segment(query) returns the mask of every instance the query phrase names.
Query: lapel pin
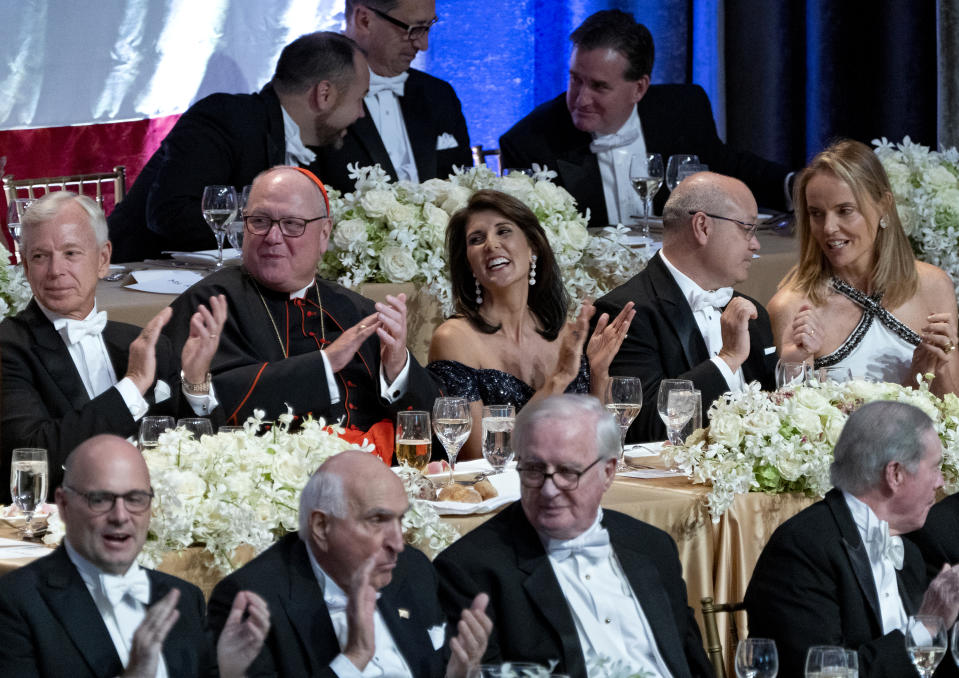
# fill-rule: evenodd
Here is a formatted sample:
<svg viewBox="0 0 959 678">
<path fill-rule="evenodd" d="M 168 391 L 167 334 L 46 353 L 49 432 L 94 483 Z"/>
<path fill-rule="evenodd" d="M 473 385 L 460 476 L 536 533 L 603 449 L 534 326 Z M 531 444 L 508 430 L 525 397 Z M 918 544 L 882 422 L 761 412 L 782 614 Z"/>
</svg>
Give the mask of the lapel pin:
<svg viewBox="0 0 959 678">
<path fill-rule="evenodd" d="M 410 617 L 410 613 L 408 609 L 404 608 L 398 608 L 398 614 L 400 618 L 405 619 L 409 619 Z"/>
</svg>

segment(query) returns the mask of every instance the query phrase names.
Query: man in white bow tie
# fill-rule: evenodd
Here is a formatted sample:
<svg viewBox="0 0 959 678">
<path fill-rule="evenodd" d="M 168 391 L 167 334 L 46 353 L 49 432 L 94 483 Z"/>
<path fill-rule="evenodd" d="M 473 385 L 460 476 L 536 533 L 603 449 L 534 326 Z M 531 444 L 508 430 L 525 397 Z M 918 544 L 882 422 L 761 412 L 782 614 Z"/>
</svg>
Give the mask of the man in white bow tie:
<svg viewBox="0 0 959 678">
<path fill-rule="evenodd" d="M 229 625 L 228 612 L 244 589 L 258 592 L 269 604 L 274 625 L 261 653 L 252 666 L 253 675 L 367 677 L 463 678 L 484 652 L 492 624 L 484 612 L 488 597 L 479 594 L 453 615 L 449 631 L 438 600 L 436 573 L 425 554 L 404 544 L 401 520 L 410 506 L 401 480 L 373 454 L 351 449 L 328 459 L 310 479 L 300 496 L 299 533 L 289 535 L 217 585 L 209 602 L 210 627 L 217 633 Z"/>
<path fill-rule="evenodd" d="M 544 665 L 556 660 L 555 673 L 586 677 L 589 664 L 602 658 L 620 661 L 641 675 L 684 678 L 713 676 L 693 613 L 689 607 L 676 545 L 667 533 L 623 514 L 599 508 L 603 495 L 613 482 L 620 444 L 619 431 L 613 418 L 594 397 L 576 395 L 559 395 L 529 402 L 516 418 L 513 440 L 521 486 L 521 499 L 449 546 L 434 561 L 441 580 L 441 598 L 449 612 L 459 608 L 479 592 L 489 592 L 493 626 L 484 662 L 531 661 Z"/>
<path fill-rule="evenodd" d="M 713 401 L 725 392 L 739 390 L 751 381 L 759 381 L 768 390 L 774 389 L 776 356 L 768 314 L 758 301 L 734 292 L 731 286 L 746 281 L 753 256 L 761 248 L 756 237 L 757 207 L 750 190 L 738 179 L 707 172 L 689 176 L 672 192 L 664 208 L 662 249 L 650 260 L 644 270 L 596 302 L 597 313 L 617 313 L 629 301 L 634 302 L 636 313 L 628 334 L 611 365 L 609 374 L 640 377 L 646 403 L 655 403 L 661 379 L 689 379 L 702 394 L 702 412 L 706 412 Z M 626 440 L 642 442 L 665 439 L 665 428 L 654 406 L 643 408 L 630 430 Z"/>
<path fill-rule="evenodd" d="M 2 439 L 4 451 L 19 447 L 41 447 L 48 451 L 51 490 L 60 485 L 64 456 L 81 442 L 99 433 L 113 433 L 123 437 L 136 436 L 141 418 L 147 415 L 202 416 L 219 415 L 218 404 L 210 382 L 209 370 L 227 314 L 225 298 L 215 297 L 194 310 L 188 322 L 190 338 L 178 358 L 160 331 L 172 313 L 165 308 L 143 328 L 107 320 L 106 311 L 98 311 L 95 297 L 98 280 L 108 273 L 111 251 L 104 214 L 91 198 L 57 190 L 36 201 L 23 215 L 21 248 L 26 276 L 35 297 L 24 310 L 0 323 L 0 360 L 2 364 Z M 11 455 L 5 454 L 0 465 L 0 475 L 8 477 Z M 6 485 L 1 493 L 9 500 Z"/>
<path fill-rule="evenodd" d="M 153 494 L 148 468 L 140 452 L 123 438 L 100 434 L 80 445 L 67 459 L 63 486 L 56 490 L 56 502 L 66 530 L 62 545 L 53 553 L 0 578 L 0 675 L 75 678 L 154 678 L 216 675 L 217 662 L 220 676 L 242 676 L 259 651 L 269 627 L 269 612 L 264 601 L 249 591 L 238 597 L 214 655 L 204 629 L 204 600 L 199 588 L 175 577 L 141 567 L 135 562 L 147 536 Z"/>
<path fill-rule="evenodd" d="M 837 442 L 830 471 L 833 488 L 824 498 L 784 523 L 773 534 L 758 561 L 745 597 L 751 633 L 776 640 L 781 677 L 800 678 L 809 646 L 833 645 L 858 650 L 860 678 L 897 678 L 916 674 L 905 648 L 904 632 L 909 615 L 927 614 L 941 617 L 949 629 L 959 613 L 959 569 L 946 564 L 930 583 L 918 547 L 898 536 L 921 528 L 942 484 L 942 446 L 930 418 L 918 408 L 904 403 L 879 401 L 867 404 L 850 416 Z M 943 661 L 936 675 L 956 675 L 954 663 Z"/>
<path fill-rule="evenodd" d="M 365 166 L 377 163 L 395 179 L 417 182 L 439 177 L 446 179 L 454 166 L 472 166 L 472 160 L 467 129 L 458 98 L 449 83 L 409 67 L 417 53 L 428 49 L 429 31 L 438 19 L 435 12 L 435 0 L 345 0 L 346 34 L 366 52 L 370 71 L 370 89 L 364 100 L 366 115 L 349 126 L 342 148 L 317 149 L 317 162 L 310 167 L 326 184 L 344 192 L 353 191 L 353 182 L 348 175 L 347 163 L 354 163 Z"/>
</svg>

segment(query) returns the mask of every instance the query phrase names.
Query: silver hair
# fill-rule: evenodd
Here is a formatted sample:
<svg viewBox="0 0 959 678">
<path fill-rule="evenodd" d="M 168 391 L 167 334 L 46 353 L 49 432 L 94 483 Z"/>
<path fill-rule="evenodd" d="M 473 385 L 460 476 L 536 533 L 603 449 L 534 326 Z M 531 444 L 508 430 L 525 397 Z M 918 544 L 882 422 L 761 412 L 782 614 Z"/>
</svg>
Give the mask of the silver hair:
<svg viewBox="0 0 959 678">
<path fill-rule="evenodd" d="M 50 191 L 33 203 L 24 211 L 21 222 L 21 241 L 22 249 L 26 252 L 29 236 L 33 229 L 39 227 L 53 219 L 70 203 L 74 202 L 82 208 L 89 217 L 88 221 L 96 240 L 97 246 L 101 247 L 108 241 L 109 233 L 105 216 L 102 210 L 92 198 L 67 191 Z"/>
<path fill-rule="evenodd" d="M 901 463 L 911 475 L 916 472 L 924 452 L 924 436 L 931 432 L 935 433 L 933 421 L 919 408 L 903 403 L 891 401 L 876 401 L 864 405 L 849 417 L 836 444 L 834 451 L 834 460 L 830 468 L 831 483 L 836 487 L 858 496 L 866 493 L 881 484 L 886 466 L 893 461 Z"/>
<path fill-rule="evenodd" d="M 543 420 L 580 422 L 585 420 L 590 422 L 595 428 L 595 442 L 599 459 L 613 459 L 618 458 L 621 448 L 619 429 L 613 417 L 595 397 L 587 395 L 561 394 L 534 401 L 524 407 L 516 417 L 512 438 L 513 448 L 516 452 L 517 459 L 521 459 L 531 441 L 532 433 L 538 423 Z"/>
<path fill-rule="evenodd" d="M 663 208 L 663 225 L 664 231 L 672 231 L 689 224 L 692 217 L 689 212 L 705 212 L 714 213 L 721 210 L 730 200 L 730 196 L 704 173 L 694 175 L 682 182 L 672 191 Z"/>
<path fill-rule="evenodd" d="M 321 511 L 325 514 L 340 518 L 346 517 L 348 510 L 342 477 L 337 471 L 323 470 L 323 465 L 314 472 L 301 493 L 299 508 L 299 528 L 298 533 L 301 540 L 309 544 L 310 536 L 310 517 L 313 511 Z"/>
</svg>

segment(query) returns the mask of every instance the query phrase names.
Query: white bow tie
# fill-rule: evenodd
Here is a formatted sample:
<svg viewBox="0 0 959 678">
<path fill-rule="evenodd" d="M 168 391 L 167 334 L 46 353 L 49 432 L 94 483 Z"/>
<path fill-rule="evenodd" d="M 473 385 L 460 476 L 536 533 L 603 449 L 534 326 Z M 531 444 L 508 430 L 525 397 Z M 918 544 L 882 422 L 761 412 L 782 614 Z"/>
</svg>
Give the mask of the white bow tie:
<svg viewBox="0 0 959 678">
<path fill-rule="evenodd" d="M 590 145 L 590 149 L 594 154 L 621 147 L 628 146 L 638 139 L 639 135 L 639 131 L 635 129 L 631 129 L 626 131 L 621 131 L 614 134 L 600 136 L 593 140 Z"/>
<path fill-rule="evenodd" d="M 713 291 L 698 291 L 694 293 L 690 301 L 690 306 L 693 312 L 710 309 L 722 309 L 728 304 L 733 295 L 733 289 L 730 287 L 726 287 Z"/>
<path fill-rule="evenodd" d="M 896 570 L 902 570 L 904 559 L 904 545 L 901 537 L 897 536 L 890 536 L 888 529 L 888 525 L 884 520 L 879 526 L 870 532 L 870 536 L 869 545 L 873 558 L 886 558 L 892 563 Z"/>
<path fill-rule="evenodd" d="M 116 575 L 100 574 L 100 583 L 102 591 L 113 607 L 117 606 L 123 599 L 127 595 L 144 605 L 148 605 L 150 601 L 150 583 L 146 571 L 141 568 L 137 567 L 135 571 L 129 572 L 125 575 Z"/>
<path fill-rule="evenodd" d="M 391 92 L 399 97 L 404 96 L 405 87 L 405 83 L 408 77 L 408 72 L 404 72 L 399 75 L 391 77 L 380 76 L 371 72 L 370 77 L 370 83 L 368 95 L 376 95 L 382 92 Z"/>
<path fill-rule="evenodd" d="M 559 562 L 575 554 L 581 554 L 591 561 L 598 562 L 610 555 L 610 542 L 608 533 L 605 529 L 590 530 L 574 539 L 561 541 L 550 539 L 547 545 L 547 552 Z"/>
<path fill-rule="evenodd" d="M 101 311 L 83 320 L 68 319 L 64 319 L 60 322 L 55 323 L 55 327 L 59 330 L 62 326 L 66 328 L 67 340 L 71 345 L 75 345 L 88 335 L 96 337 L 101 334 L 107 322 L 107 312 Z"/>
</svg>

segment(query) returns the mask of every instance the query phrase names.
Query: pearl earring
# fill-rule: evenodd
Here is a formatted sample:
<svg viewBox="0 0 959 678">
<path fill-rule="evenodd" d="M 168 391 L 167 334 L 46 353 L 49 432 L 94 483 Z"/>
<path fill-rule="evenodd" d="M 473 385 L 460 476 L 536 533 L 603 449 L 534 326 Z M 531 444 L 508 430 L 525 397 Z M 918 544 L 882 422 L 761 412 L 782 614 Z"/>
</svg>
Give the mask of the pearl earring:
<svg viewBox="0 0 959 678">
<path fill-rule="evenodd" d="M 885 215 L 884 215 L 880 218 L 879 223 L 879 227 L 883 229 L 887 229 L 888 225 L 887 219 Z"/>
<path fill-rule="evenodd" d="M 529 277 L 529 285 L 533 287 L 536 283 L 536 271 L 537 255 L 533 254 L 532 253 L 531 257 Z"/>
<path fill-rule="evenodd" d="M 475 301 L 477 305 L 482 305 L 483 301 L 482 292 L 482 288 L 478 280 L 474 278 L 475 282 Z"/>
</svg>

